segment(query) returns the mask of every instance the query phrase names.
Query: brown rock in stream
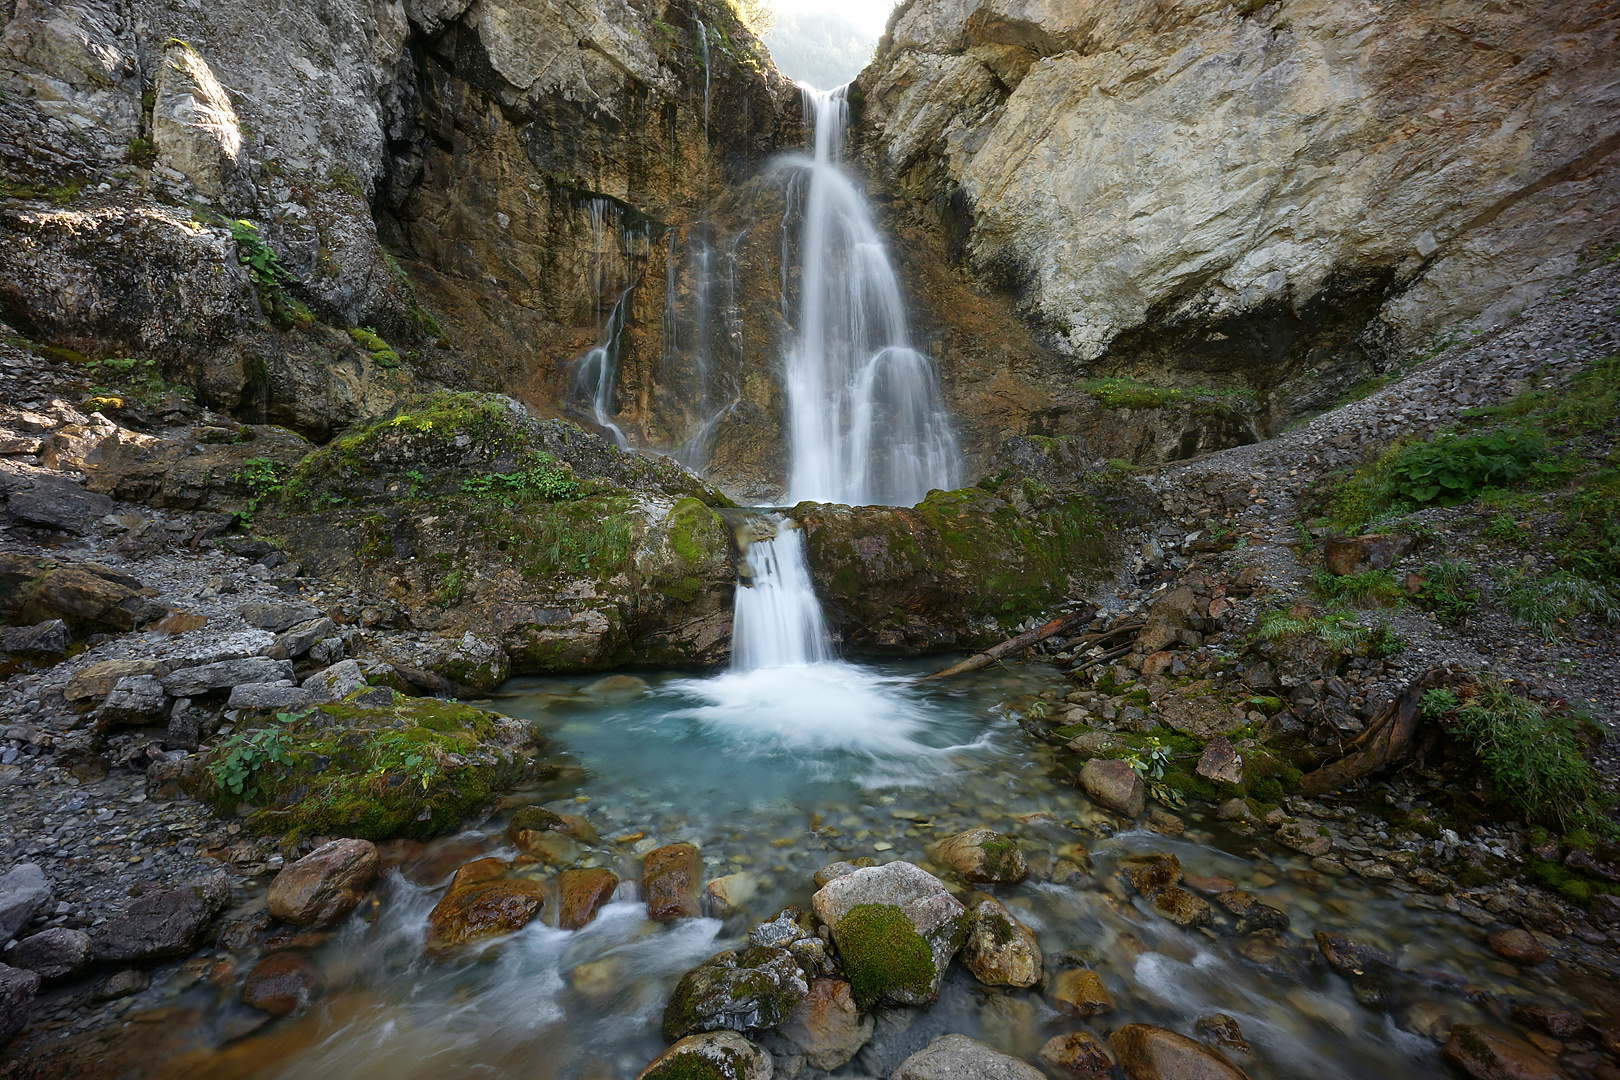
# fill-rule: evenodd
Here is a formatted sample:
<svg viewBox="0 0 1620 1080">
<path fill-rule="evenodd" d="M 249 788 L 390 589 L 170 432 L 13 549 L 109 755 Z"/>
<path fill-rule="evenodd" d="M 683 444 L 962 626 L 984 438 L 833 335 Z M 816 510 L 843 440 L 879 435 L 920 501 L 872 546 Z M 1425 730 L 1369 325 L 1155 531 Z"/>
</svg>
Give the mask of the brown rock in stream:
<svg viewBox="0 0 1620 1080">
<path fill-rule="evenodd" d="M 468 864 L 457 871 L 445 895 L 428 915 L 429 926 L 425 946 L 429 955 L 442 955 L 460 946 L 521 929 L 541 913 L 545 900 L 546 887 L 541 883 L 530 879 L 506 877 L 509 867 L 499 859 L 485 858 Z"/>
<path fill-rule="evenodd" d="M 269 911 L 276 918 L 297 926 L 326 927 L 335 925 L 355 909 L 378 875 L 379 852 L 372 842 L 362 839 L 337 839 L 329 842 L 281 870 L 270 886 L 267 899 Z"/>
<path fill-rule="evenodd" d="M 1033 932 L 1021 923 L 998 901 L 987 897 L 973 912 L 972 921 L 961 955 L 965 966 L 981 981 L 989 985 L 1028 987 L 1041 980 L 1043 964 L 1042 955 Z"/>
<path fill-rule="evenodd" d="M 1029 873 L 1024 856 L 1014 841 L 993 830 L 983 827 L 970 829 L 946 838 L 939 843 L 940 859 L 969 882 L 1012 885 L 1023 881 Z"/>
<path fill-rule="evenodd" d="M 806 1063 L 813 1068 L 829 1071 L 845 1064 L 870 1040 L 874 1026 L 873 1017 L 861 1015 L 854 1002 L 849 982 L 818 977 L 810 982 L 810 994 L 796 1005 L 786 1021 L 777 1030 L 802 1051 Z"/>
<path fill-rule="evenodd" d="M 1112 1074 L 1113 1060 L 1105 1045 L 1091 1033 L 1082 1030 L 1054 1037 L 1043 1046 L 1039 1054 L 1040 1059 L 1060 1075 L 1081 1080 L 1100 1080 Z"/>
<path fill-rule="evenodd" d="M 240 998 L 244 1004 L 268 1013 L 275 1017 L 284 1017 L 308 1004 L 314 994 L 318 979 L 316 968 L 306 955 L 294 951 L 274 952 L 262 960 L 251 970 L 243 984 Z"/>
<path fill-rule="evenodd" d="M 1471 1025 L 1456 1025 L 1442 1050 L 1443 1056 L 1474 1080 L 1568 1080 L 1568 1075 L 1540 1050 L 1514 1035 L 1489 1028 Z"/>
<path fill-rule="evenodd" d="M 1088 1017 L 1114 1011 L 1115 1005 L 1109 992 L 1096 971 L 1088 969 L 1070 969 L 1058 973 L 1049 980 L 1048 992 L 1061 1008 L 1081 1017 Z"/>
<path fill-rule="evenodd" d="M 617 874 L 602 868 L 564 870 L 556 878 L 558 927 L 567 930 L 577 930 L 592 921 L 597 913 L 612 897 L 619 884 Z"/>
<path fill-rule="evenodd" d="M 1120 1066 L 1128 1080 L 1248 1080 L 1247 1074 L 1216 1051 L 1190 1038 L 1157 1026 L 1145 1024 L 1127 1024 L 1111 1033 L 1110 1041 Z"/>
<path fill-rule="evenodd" d="M 1212 921 L 1213 913 L 1209 902 L 1180 887 L 1170 886 L 1160 891 L 1153 899 L 1154 910 L 1176 924 L 1183 927 L 1205 926 Z"/>
<path fill-rule="evenodd" d="M 1126 761 L 1115 759 L 1092 759 L 1087 762 L 1080 772 L 1079 783 L 1089 798 L 1105 807 L 1130 818 L 1140 816 L 1145 809 L 1146 787 L 1144 782 Z"/>
<path fill-rule="evenodd" d="M 1183 875 L 1179 860 L 1173 854 L 1154 853 L 1126 856 L 1119 861 L 1120 871 L 1139 894 L 1150 898 L 1163 889 L 1177 884 L 1182 881 Z"/>
<path fill-rule="evenodd" d="M 702 867 L 698 847 L 688 843 L 678 843 L 658 848 L 648 853 L 643 861 L 641 889 L 647 905 L 649 917 L 655 921 L 668 922 L 681 918 L 695 917 L 700 914 L 699 891 L 702 880 Z"/>
<path fill-rule="evenodd" d="M 1494 932 L 1487 939 L 1487 943 L 1492 950 L 1515 963 L 1526 966 L 1535 966 L 1548 960 L 1548 952 L 1535 937 L 1525 930 L 1516 928 Z"/>
</svg>

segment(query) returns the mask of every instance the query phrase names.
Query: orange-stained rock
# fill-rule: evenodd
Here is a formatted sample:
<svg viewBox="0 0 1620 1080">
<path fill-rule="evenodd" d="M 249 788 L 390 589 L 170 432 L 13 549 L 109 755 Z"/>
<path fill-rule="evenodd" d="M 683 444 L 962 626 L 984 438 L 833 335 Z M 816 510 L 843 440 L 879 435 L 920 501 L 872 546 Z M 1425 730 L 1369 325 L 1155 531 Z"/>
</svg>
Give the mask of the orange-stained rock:
<svg viewBox="0 0 1620 1080">
<path fill-rule="evenodd" d="M 309 1003 L 315 993 L 318 977 L 315 966 L 304 953 L 293 951 L 281 951 L 268 955 L 253 968 L 243 983 L 241 998 L 244 1004 L 278 1017 L 286 1016 Z"/>
<path fill-rule="evenodd" d="M 498 859 L 488 858 L 469 863 L 458 870 L 447 892 L 429 914 L 425 947 L 429 954 L 443 954 L 457 947 L 521 929 L 540 914 L 544 906 L 547 890 L 545 885 L 532 879 L 506 877 L 508 867 Z"/>
<path fill-rule="evenodd" d="M 558 874 L 556 880 L 558 923 L 559 928 L 567 930 L 579 929 L 592 921 L 601 907 L 611 899 L 620 882 L 617 875 L 605 868 L 566 870 Z"/>
<path fill-rule="evenodd" d="M 1127 1024 L 1111 1033 L 1110 1042 L 1120 1067 L 1129 1080 L 1249 1080 L 1248 1075 L 1216 1051 L 1195 1040 L 1160 1027 L 1146 1024 Z"/>
<path fill-rule="evenodd" d="M 698 847 L 688 843 L 678 843 L 658 848 L 647 854 L 643 862 L 641 888 L 651 920 L 666 922 L 700 915 L 699 890 L 701 886 L 702 868 Z"/>
<path fill-rule="evenodd" d="M 270 886 L 267 899 L 269 911 L 277 919 L 300 926 L 325 927 L 335 925 L 351 912 L 376 879 L 379 860 L 377 848 L 370 841 L 362 839 L 337 839 L 324 844 L 303 858 L 281 870 Z"/>
</svg>

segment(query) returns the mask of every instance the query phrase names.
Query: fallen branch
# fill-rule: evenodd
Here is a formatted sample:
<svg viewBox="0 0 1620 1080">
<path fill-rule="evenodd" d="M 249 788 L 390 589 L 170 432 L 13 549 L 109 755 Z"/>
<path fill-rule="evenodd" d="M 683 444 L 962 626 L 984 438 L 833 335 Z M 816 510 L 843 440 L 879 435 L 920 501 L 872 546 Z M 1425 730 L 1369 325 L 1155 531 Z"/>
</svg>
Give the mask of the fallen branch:
<svg viewBox="0 0 1620 1080">
<path fill-rule="evenodd" d="M 925 677 L 925 679 L 938 679 L 947 678 L 980 669 L 1011 653 L 1016 652 L 1081 623 L 1088 622 L 1096 616 L 1096 608 L 1090 605 L 1085 605 L 1076 611 L 1053 620 L 970 657 L 948 668 Z"/>
<path fill-rule="evenodd" d="M 1067 673 L 1068 677 L 1074 678 L 1092 666 L 1120 657 L 1130 652 L 1136 646 L 1133 641 L 1097 656 L 1089 659 L 1084 662 L 1073 667 Z"/>
<path fill-rule="evenodd" d="M 1438 671 L 1432 670 L 1406 688 L 1398 698 L 1388 704 L 1355 739 L 1344 745 L 1344 755 L 1338 760 L 1304 775 L 1299 781 L 1299 793 L 1309 797 L 1337 789 L 1387 767 L 1407 755 L 1414 745 L 1414 736 L 1421 718 L 1421 702 L 1424 692 L 1435 684 Z"/>
</svg>

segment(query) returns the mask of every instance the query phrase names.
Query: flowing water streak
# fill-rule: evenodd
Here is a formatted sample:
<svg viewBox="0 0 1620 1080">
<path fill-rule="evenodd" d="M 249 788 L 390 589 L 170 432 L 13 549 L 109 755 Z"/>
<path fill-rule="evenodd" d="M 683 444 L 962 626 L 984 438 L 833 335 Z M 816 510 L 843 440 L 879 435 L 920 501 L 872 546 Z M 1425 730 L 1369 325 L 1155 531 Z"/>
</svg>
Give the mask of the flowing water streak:
<svg viewBox="0 0 1620 1080">
<path fill-rule="evenodd" d="M 742 671 L 799 666 L 825 662 L 833 659 L 820 606 L 815 595 L 804 554 L 802 531 L 789 519 L 778 521 L 774 537 L 755 538 L 747 548 L 746 558 L 749 580 L 739 586 L 735 596 L 732 669 Z"/>
<path fill-rule="evenodd" d="M 843 87 L 828 92 L 803 88 L 806 114 L 814 116 L 814 153 L 810 161 L 791 159 L 786 167 L 809 175 L 800 239 L 801 273 L 797 318 L 798 338 L 787 358 L 785 384 L 790 422 L 791 457 L 786 502 L 808 500 L 854 504 L 911 505 L 933 488 L 954 488 L 959 478 L 959 452 L 930 358 L 910 346 L 901 287 L 859 187 L 841 167 L 842 145 L 848 122 L 848 105 Z"/>
<path fill-rule="evenodd" d="M 622 448 L 629 448 L 628 438 L 612 420 L 614 394 L 621 355 L 621 340 L 637 273 L 632 263 L 637 254 L 643 256 L 651 237 L 646 227 L 625 226 L 620 205 L 610 199 L 592 198 L 582 204 L 590 230 L 590 263 L 586 273 L 593 311 L 598 313 L 597 344 L 574 363 L 572 377 L 574 397 L 588 407 L 593 419 Z M 604 323 L 600 314 L 603 297 L 609 288 L 619 289 Z"/>
</svg>

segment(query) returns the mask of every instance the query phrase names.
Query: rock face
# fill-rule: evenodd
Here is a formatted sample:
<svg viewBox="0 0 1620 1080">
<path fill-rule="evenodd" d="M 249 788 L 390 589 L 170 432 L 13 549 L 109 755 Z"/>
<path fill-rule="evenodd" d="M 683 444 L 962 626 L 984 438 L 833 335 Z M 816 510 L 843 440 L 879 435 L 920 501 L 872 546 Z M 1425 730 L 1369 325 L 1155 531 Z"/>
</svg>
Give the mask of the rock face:
<svg viewBox="0 0 1620 1080">
<path fill-rule="evenodd" d="M 1567 1080 L 1568 1075 L 1540 1050 L 1514 1035 L 1484 1027 L 1469 1025 L 1456 1025 L 1442 1049 L 1443 1056 L 1474 1080 Z"/>
<path fill-rule="evenodd" d="M 35 972 L 43 979 L 56 979 L 75 973 L 88 965 L 91 959 L 91 944 L 89 935 L 82 931 L 65 927 L 52 927 L 19 941 L 15 949 L 6 954 L 6 959 L 11 965 Z"/>
<path fill-rule="evenodd" d="M 984 899 L 974 911 L 972 923 L 962 950 L 963 962 L 976 978 L 987 984 L 1026 987 L 1034 985 L 1042 976 L 1043 959 L 1034 933 L 1012 916 L 1002 904 L 993 899 Z"/>
<path fill-rule="evenodd" d="M 784 949 L 755 946 L 738 953 L 725 951 L 686 973 L 678 983 L 665 1010 L 662 1026 L 664 1039 L 673 1042 L 693 1033 L 723 1029 L 742 1031 L 776 1026 L 786 1020 L 796 1005 L 809 994 L 809 985 L 791 953 Z"/>
<path fill-rule="evenodd" d="M 0 877 L 0 941 L 9 942 L 33 917 L 36 913 L 51 897 L 51 890 L 42 870 L 36 863 L 20 863 Z"/>
<path fill-rule="evenodd" d="M 1165 1029 L 1145 1024 L 1127 1024 L 1115 1030 L 1109 1037 L 1119 1065 L 1129 1080 L 1247 1080 L 1247 1074 L 1213 1050 L 1194 1040 Z"/>
<path fill-rule="evenodd" d="M 115 915 L 94 932 L 91 945 L 93 958 L 101 962 L 123 962 L 157 960 L 186 955 L 196 947 L 211 919 L 230 902 L 230 887 L 224 875 L 219 874 L 179 888 L 153 893 L 137 898 L 122 913 Z"/>
<path fill-rule="evenodd" d="M 939 880 L 911 863 L 895 862 L 883 866 L 863 868 L 831 880 L 813 895 L 812 903 L 817 919 L 828 926 L 858 1005 L 865 1009 L 880 1001 L 902 1004 L 929 1004 L 936 999 L 944 972 L 965 938 L 968 920 L 964 909 Z"/>
<path fill-rule="evenodd" d="M 354 909 L 377 876 L 379 857 L 375 845 L 364 839 L 341 839 L 328 842 L 279 872 L 268 892 L 267 905 L 272 916 L 294 925 L 321 928 L 336 925 Z"/>
<path fill-rule="evenodd" d="M 916 200 L 931 200 L 970 268 L 1017 291 L 1031 319 L 1050 328 L 1060 348 L 1099 367 L 1270 391 L 1267 424 L 1333 402 L 1369 364 L 1384 365 L 1440 328 L 1494 326 L 1551 287 L 1593 237 L 1620 224 L 1615 93 L 1606 60 L 1616 46 L 1617 24 L 1602 5 L 1516 3 L 1457 16 L 1447 8 L 1367 10 L 1334 0 L 1288 0 L 1262 9 L 1191 1 L 1169 11 L 1148 3 L 1028 5 L 1003 0 L 915 0 L 901 8 L 875 64 L 862 74 L 864 154 L 873 171 Z M 1523 137 L 1502 139 L 1505 122 Z"/>
<path fill-rule="evenodd" d="M 948 1034 L 934 1039 L 927 1047 L 906 1059 L 893 1073 L 893 1080 L 957 1080 L 964 1077 L 981 1078 L 985 1080 L 1041 1080 L 1043 1074 L 1036 1068 L 1016 1058 L 998 1052 L 978 1041 L 959 1034 Z"/>
<path fill-rule="evenodd" d="M 22 1030 L 26 1023 L 32 1001 L 39 988 L 41 975 L 0 963 L 0 1041 L 8 1039 Z"/>
</svg>

